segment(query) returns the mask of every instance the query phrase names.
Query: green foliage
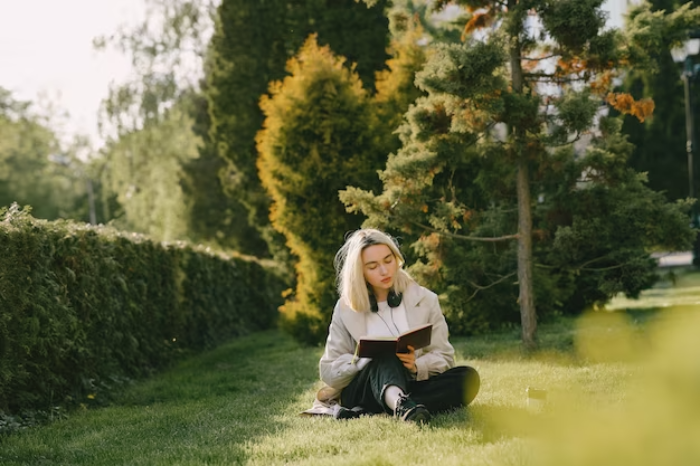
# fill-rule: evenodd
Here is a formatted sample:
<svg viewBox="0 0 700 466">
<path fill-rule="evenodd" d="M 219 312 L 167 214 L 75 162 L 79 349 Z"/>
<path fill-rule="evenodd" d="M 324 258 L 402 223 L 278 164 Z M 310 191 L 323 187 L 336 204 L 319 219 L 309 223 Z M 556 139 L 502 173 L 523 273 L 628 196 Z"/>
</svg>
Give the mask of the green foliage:
<svg viewBox="0 0 700 466">
<path fill-rule="evenodd" d="M 697 27 L 700 21 L 700 9 L 694 7 L 693 2 L 687 2 L 673 11 L 654 10 L 647 1 L 635 7 L 629 12 L 627 31 L 633 42 L 640 49 L 639 54 L 643 51 L 652 52 L 663 50 L 666 44 L 670 43 L 674 45 L 682 43 L 687 37 L 688 30 Z"/>
<path fill-rule="evenodd" d="M 602 31 L 604 20 L 600 0 L 513 2 L 506 11 L 498 1 L 457 1 L 469 11 L 466 32 L 478 31 L 461 44 L 432 45 L 425 68 L 417 74 L 417 84 L 428 93 L 411 107 L 399 132 L 404 145 L 391 155 L 381 177 L 384 187 L 380 194 L 352 187 L 342 192 L 341 198 L 349 210 L 367 215 L 365 225 L 393 229 L 408 238 L 416 260 L 411 272 L 440 295 L 452 332 L 474 333 L 527 320 L 535 310 L 522 300 L 523 295 L 534 294 L 540 320 L 561 313 L 578 313 L 621 292 L 633 297 L 656 281 L 655 264 L 648 254 L 656 248 L 687 249 L 692 234 L 685 216 L 686 204 L 669 204 L 645 185 L 645 177 L 625 167 L 633 147 L 619 134 L 620 120 L 601 117 L 609 110 L 601 108 L 616 73 L 629 65 L 653 66 L 654 37 L 683 21 L 678 14 L 656 16 L 637 11 L 637 22 L 655 30 Z M 651 107 L 621 95 L 607 101 L 643 120 Z M 532 27 L 527 17 L 536 11 L 543 27 Z M 691 19 L 698 13 L 685 9 Z"/>
<path fill-rule="evenodd" d="M 198 146 L 200 142 L 191 130 L 192 120 L 177 107 L 168 112 L 166 117 L 160 121 L 147 124 L 143 129 L 123 134 L 118 141 L 109 145 L 105 152 L 105 156 L 109 161 L 109 169 L 103 174 L 112 192 L 117 194 L 117 199 L 124 212 L 123 217 L 114 221 L 119 228 L 148 234 L 160 240 L 174 240 L 188 238 L 187 205 L 181 186 L 183 175 L 183 165 L 198 157 Z"/>
<path fill-rule="evenodd" d="M 536 2 L 538 13 L 548 34 L 564 48 L 570 50 L 573 54 L 581 51 L 587 43 L 597 37 L 600 30 L 605 24 L 605 14 L 599 9 L 604 0 L 553 0 Z"/>
<path fill-rule="evenodd" d="M 101 50 L 111 47 L 126 55 L 132 64 L 134 77 L 124 82 L 111 85 L 108 96 L 102 101 L 101 126 L 103 131 L 111 137 L 136 131 L 167 116 L 168 109 L 197 87 L 197 80 L 201 75 L 201 65 L 211 27 L 212 3 L 206 0 L 144 0 L 146 11 L 145 17 L 137 24 L 122 25 L 109 37 L 101 36 L 93 40 L 94 49 Z"/>
<path fill-rule="evenodd" d="M 84 200 L 84 182 L 67 167 L 58 162 L 68 160 L 69 155 L 63 153 L 56 136 L 41 116 L 32 113 L 31 103 L 18 101 L 13 98 L 10 92 L 0 87 L 0 207 L 16 202 L 22 205 L 31 205 L 35 216 L 46 219 L 54 219 L 73 215 L 77 203 Z"/>
<path fill-rule="evenodd" d="M 419 41 L 424 38 L 424 31 L 420 23 L 416 19 L 404 18 L 402 26 L 392 33 L 391 46 L 389 50 L 391 57 L 386 63 L 387 69 L 377 72 L 375 84 L 376 92 L 373 100 L 377 120 L 376 124 L 385 126 L 378 131 L 384 135 L 378 139 L 387 142 L 387 146 L 381 150 L 388 154 L 396 150 L 401 146 L 398 137 L 391 136 L 402 123 L 403 115 L 409 107 L 416 99 L 426 94 L 416 87 L 415 80 L 416 73 L 421 70 L 426 61 L 426 49 L 418 45 Z M 397 14 L 406 11 L 395 8 L 393 12 Z"/>
<path fill-rule="evenodd" d="M 103 101 L 102 126 L 105 133 L 113 137 L 102 158 L 94 163 L 101 166 L 100 177 L 104 182 L 102 205 L 110 205 L 108 220 L 123 228 L 149 233 L 160 238 L 188 239 L 218 248 L 254 251 L 265 249 L 265 244 L 256 231 L 248 225 L 248 213 L 238 200 L 226 196 L 220 173 L 225 166 L 209 136 L 210 122 L 207 103 L 200 90 L 203 58 L 213 25 L 214 6 L 212 2 L 200 0 L 146 0 L 146 17 L 135 26 L 121 26 L 111 38 L 96 38 L 96 48 L 115 47 L 132 61 L 134 79 L 112 86 L 109 96 Z"/>
<path fill-rule="evenodd" d="M 591 97 L 590 91 L 587 89 L 580 92 L 571 92 L 567 94 L 555 104 L 558 111 L 558 116 L 563 126 L 569 131 L 579 133 L 584 131 L 590 127 L 599 107 L 599 103 Z"/>
<path fill-rule="evenodd" d="M 89 394 L 107 390 L 120 380 L 146 375 L 187 352 L 211 346 L 227 338 L 270 326 L 274 323 L 282 282 L 271 270 L 254 261 L 220 255 L 182 243 L 158 243 L 140 235 L 62 221 L 53 223 L 35 220 L 15 205 L 0 215 L 0 335 L 0 410 L 9 414 L 30 408 L 44 408 L 84 398 Z"/>
<path fill-rule="evenodd" d="M 170 370 L 130 387 L 107 408 L 87 410 L 60 422 L 18 432 L 1 440 L 0 461 L 4 466 L 25 466 L 40 461 L 46 465 L 103 466 L 122 464 L 229 466 L 233 464 L 356 465 L 439 465 L 443 466 L 538 465 L 656 466 L 660 464 L 691 465 L 700 461 L 696 432 L 700 426 L 699 384 L 693 355 L 699 351 L 696 318 L 681 320 L 680 315 L 697 317 L 697 311 L 676 313 L 667 308 L 659 312 L 595 313 L 580 319 L 562 319 L 540 326 L 541 352 L 526 356 L 520 350 L 518 332 L 512 330 L 476 337 L 452 337 L 457 364 L 475 366 L 482 376 L 482 391 L 468 408 L 434 416 L 429 427 L 421 428 L 383 416 L 369 416 L 347 422 L 298 416 L 301 411 L 309 408 L 318 388 L 318 348 L 302 348 L 288 336 L 272 330 L 238 338 L 209 352 L 186 359 Z M 692 286 L 655 289 L 650 295 L 662 302 L 699 300 L 697 276 Z M 548 401 L 541 411 L 533 411 L 527 400 L 527 386 L 546 389 Z"/>
<path fill-rule="evenodd" d="M 503 42 L 496 40 L 488 42 L 476 42 L 472 44 L 440 44 L 436 46 L 435 54 L 420 73 L 415 78 L 422 89 L 436 95 L 444 94 L 465 100 L 502 90 L 506 83 L 502 76 L 497 72 L 502 66 L 506 56 Z"/>
<path fill-rule="evenodd" d="M 630 297 L 637 297 L 641 291 L 650 287 L 658 278 L 655 260 L 648 256 L 651 250 L 679 250 L 690 247 L 694 234 L 688 227 L 687 213 L 689 202 L 668 203 L 661 194 L 646 186 L 645 177 L 627 167 L 627 157 L 632 148 L 625 138 L 613 133 L 593 142 L 585 157 L 570 162 L 562 171 L 556 187 L 546 197 L 546 205 L 539 207 L 548 216 L 542 225 L 554 233 L 552 244 L 543 241 L 541 260 L 565 281 L 570 281 L 574 286 L 573 293 L 562 307 L 564 313 L 580 313 L 593 306 L 600 306 L 620 292 Z M 612 127 L 617 131 L 620 125 L 618 119 Z M 610 125 L 604 121 L 602 127 Z"/>
<path fill-rule="evenodd" d="M 255 135 L 261 129 L 264 117 L 258 105 L 259 98 L 265 94 L 271 81 L 282 79 L 285 75 L 285 63 L 297 52 L 311 32 L 317 34 L 319 44 L 330 46 L 333 51 L 347 58 L 349 63 L 355 63 L 357 72 L 366 85 L 374 82 L 374 72 L 383 68 L 387 55 L 385 50 L 388 44 L 387 21 L 383 11 L 388 2 L 383 0 L 371 9 L 352 0 L 306 0 L 294 3 L 293 7 L 284 0 L 268 0 L 263 2 L 243 0 L 225 0 L 219 5 L 215 32 L 210 44 L 206 70 L 206 91 L 212 123 L 211 131 L 212 141 L 222 158 L 230 164 L 223 177 L 228 193 L 249 210 L 249 222 L 258 229 L 276 258 L 281 237 L 272 233 L 268 217 L 270 199 L 257 177 Z M 271 251 L 263 250 L 244 251 L 261 256 L 268 256 Z"/>
<path fill-rule="evenodd" d="M 181 182 L 182 190 L 186 204 L 185 221 L 187 225 L 187 236 L 192 241 L 209 245 L 213 247 L 239 251 L 260 251 L 267 247 L 258 233 L 249 223 L 247 209 L 237 200 L 226 195 L 224 183 L 220 176 L 226 165 L 225 161 L 220 158 L 209 134 L 210 123 L 207 100 L 202 93 L 192 93 L 182 102 L 186 112 L 193 120 L 192 131 L 201 141 L 198 147 L 199 156 L 182 162 Z"/>
<path fill-rule="evenodd" d="M 688 162 L 686 151 L 686 135 L 684 130 L 679 130 L 685 127 L 683 86 L 680 79 L 681 67 L 674 63 L 669 52 L 673 42 L 671 37 L 663 36 L 659 49 L 650 53 L 658 68 L 650 70 L 630 70 L 621 88 L 636 98 L 648 97 L 655 101 L 654 116 L 642 126 L 628 116 L 623 127 L 623 132 L 628 135 L 635 148 L 629 160 L 630 166 L 637 170 L 648 174 L 649 186 L 654 190 L 664 192 L 669 200 L 688 198 L 689 190 Z M 676 8 L 678 2 L 667 0 L 655 0 L 650 2 L 652 10 L 671 12 Z M 695 115 L 695 121 L 699 121 L 700 115 L 696 106 L 692 110 Z M 699 2 L 688 2 L 693 4 L 697 6 Z"/>
<path fill-rule="evenodd" d="M 298 259 L 296 267 L 297 286 L 294 296 L 290 297 L 282 308 L 285 324 L 301 341 L 318 342 L 324 338 L 336 298 L 334 283 L 333 259 L 345 233 L 360 226 L 361 220 L 345 212 L 336 192 L 350 184 L 370 189 L 378 187 L 379 183 L 376 172 L 382 165 L 383 157 L 377 149 L 370 101 L 357 74 L 344 66 L 344 59 L 336 57 L 329 48 L 317 46 L 316 36 L 311 36 L 295 57 L 287 63 L 290 76 L 270 86 L 271 96 L 262 98 L 261 107 L 266 116 L 265 129 L 258 135 L 259 167 L 260 178 L 273 200 L 270 217 L 273 226 L 285 236 L 289 248 Z"/>
</svg>

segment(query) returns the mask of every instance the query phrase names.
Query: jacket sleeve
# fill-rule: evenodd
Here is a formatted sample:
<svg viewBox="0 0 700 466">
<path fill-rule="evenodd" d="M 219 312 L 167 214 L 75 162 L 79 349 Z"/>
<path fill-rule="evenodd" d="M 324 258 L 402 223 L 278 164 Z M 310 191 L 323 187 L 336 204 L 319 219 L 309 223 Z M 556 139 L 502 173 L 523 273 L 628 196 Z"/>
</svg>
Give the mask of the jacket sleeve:
<svg viewBox="0 0 700 466">
<path fill-rule="evenodd" d="M 431 345 L 423 349 L 422 354 L 416 358 L 416 380 L 426 380 L 431 376 L 441 373 L 453 367 L 454 367 L 454 349 L 448 340 L 448 328 L 445 319 L 441 310 L 437 296 L 430 291 L 421 304 L 428 307 L 428 322 L 433 324 L 431 340 Z"/>
<path fill-rule="evenodd" d="M 357 364 L 353 364 L 353 359 L 356 343 L 346 328 L 340 316 L 338 305 L 336 305 L 330 326 L 324 352 L 319 364 L 320 376 L 323 382 L 336 389 L 342 389 L 348 385 L 360 369 Z"/>
</svg>

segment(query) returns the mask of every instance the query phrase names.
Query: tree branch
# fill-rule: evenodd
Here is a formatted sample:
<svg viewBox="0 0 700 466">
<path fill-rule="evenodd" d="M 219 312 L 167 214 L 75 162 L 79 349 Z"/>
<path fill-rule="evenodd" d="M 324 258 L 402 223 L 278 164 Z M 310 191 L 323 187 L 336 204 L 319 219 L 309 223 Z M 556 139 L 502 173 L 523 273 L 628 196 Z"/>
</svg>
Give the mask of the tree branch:
<svg viewBox="0 0 700 466">
<path fill-rule="evenodd" d="M 546 56 L 534 58 L 532 57 L 525 57 L 521 56 L 519 60 L 534 61 L 539 61 L 548 59 L 560 56 L 559 54 L 554 54 Z"/>
<path fill-rule="evenodd" d="M 516 275 L 516 272 L 514 272 L 504 276 L 497 280 L 487 285 L 483 286 L 477 284 L 470 281 L 467 281 L 469 285 L 473 286 L 475 288 L 479 291 L 488 289 L 502 282 L 511 277 Z"/>
<path fill-rule="evenodd" d="M 480 291 L 485 290 L 500 283 L 509 278 L 517 274 L 514 272 L 502 277 L 496 281 L 490 284 L 485 286 L 481 286 L 474 283 L 470 281 L 467 282 L 476 289 L 475 290 L 466 300 L 468 302 L 475 298 Z"/>
<path fill-rule="evenodd" d="M 518 238 L 518 234 L 509 235 L 497 237 L 480 237 L 461 235 L 448 232 L 444 232 L 409 219 L 409 223 L 413 225 L 428 231 L 452 238 L 472 241 L 487 242 L 497 242 L 510 240 Z"/>
<path fill-rule="evenodd" d="M 608 258 L 610 254 L 606 254 L 606 255 L 595 258 L 585 262 L 581 265 L 570 267 L 566 267 L 575 270 L 579 270 L 595 272 L 599 272 L 617 269 L 627 266 L 630 261 L 606 267 L 595 268 L 586 266 L 594 263 Z M 549 265 L 541 264 L 536 264 L 537 267 L 544 268 L 558 268 L 558 267 Z M 638 256 L 639 260 L 645 256 Z"/>
<path fill-rule="evenodd" d="M 622 263 L 624 264 L 620 264 L 608 267 L 598 268 L 594 268 L 580 267 L 579 270 L 598 272 L 612 270 L 616 269 L 621 268 L 627 265 L 627 263 Z"/>
<path fill-rule="evenodd" d="M 523 78 L 531 79 L 544 80 L 559 83 L 570 83 L 582 81 L 587 81 L 587 78 L 583 77 L 567 77 L 557 76 L 556 74 L 540 72 L 528 72 L 523 74 Z"/>
</svg>

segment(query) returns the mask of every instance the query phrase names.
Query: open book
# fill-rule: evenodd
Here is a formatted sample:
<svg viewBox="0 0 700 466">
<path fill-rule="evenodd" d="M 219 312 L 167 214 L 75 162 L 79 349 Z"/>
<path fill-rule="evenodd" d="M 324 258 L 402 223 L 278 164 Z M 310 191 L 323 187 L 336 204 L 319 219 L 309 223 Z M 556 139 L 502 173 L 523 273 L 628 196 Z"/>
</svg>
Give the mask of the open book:
<svg viewBox="0 0 700 466">
<path fill-rule="evenodd" d="M 415 350 L 429 345 L 431 341 L 432 329 L 432 324 L 427 324 L 422 326 L 414 328 L 401 334 L 397 337 L 390 336 L 386 337 L 376 336 L 367 336 L 361 337 L 356 349 L 355 358 L 371 358 L 379 356 L 383 354 L 391 354 L 408 352 L 407 346 L 412 346 Z"/>
</svg>

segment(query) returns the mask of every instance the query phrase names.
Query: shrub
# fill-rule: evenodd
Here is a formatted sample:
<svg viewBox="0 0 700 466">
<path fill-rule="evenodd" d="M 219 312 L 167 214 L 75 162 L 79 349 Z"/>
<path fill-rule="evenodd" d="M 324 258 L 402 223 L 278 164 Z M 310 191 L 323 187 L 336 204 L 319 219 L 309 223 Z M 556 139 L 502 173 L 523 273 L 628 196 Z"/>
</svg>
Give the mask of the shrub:
<svg viewBox="0 0 700 466">
<path fill-rule="evenodd" d="M 273 326 L 283 284 L 271 267 L 251 259 L 227 256 L 185 243 L 157 243 L 142 235 L 120 232 L 110 228 L 62 221 L 50 222 L 37 220 L 14 206 L 0 214 L 0 410 L 10 413 L 59 403 L 107 388 L 111 380 L 143 376 L 162 367 L 184 353 L 212 346 L 226 338 Z"/>
<path fill-rule="evenodd" d="M 357 74 L 343 64 L 345 59 L 334 55 L 329 47 L 319 47 L 313 34 L 288 65 L 290 75 L 282 81 L 273 83 L 270 88 L 271 96 L 262 98 L 261 106 L 266 116 L 265 129 L 258 134 L 258 167 L 261 181 L 273 200 L 270 216 L 273 227 L 284 235 L 291 252 L 299 259 L 296 268 L 297 287 L 283 306 L 283 326 L 299 340 L 308 343 L 317 343 L 325 337 L 337 296 L 334 285 L 333 258 L 347 232 L 360 227 L 362 219 L 347 212 L 338 197 L 338 191 L 351 184 L 368 188 L 379 188 L 377 172 L 386 159 L 378 149 L 369 99 Z"/>
</svg>

